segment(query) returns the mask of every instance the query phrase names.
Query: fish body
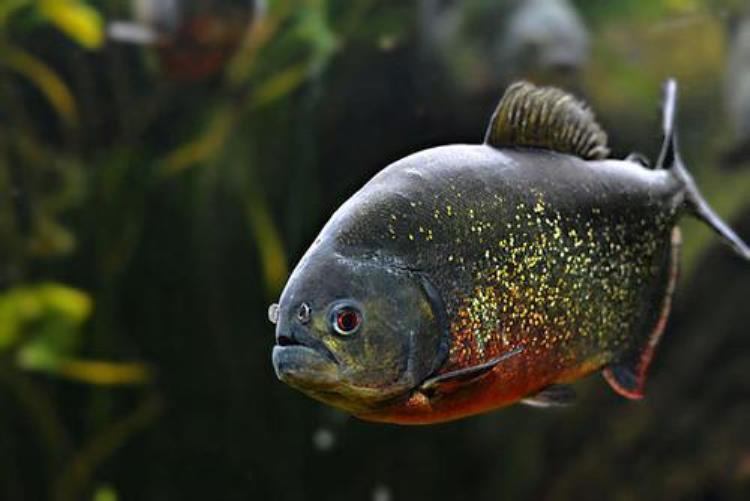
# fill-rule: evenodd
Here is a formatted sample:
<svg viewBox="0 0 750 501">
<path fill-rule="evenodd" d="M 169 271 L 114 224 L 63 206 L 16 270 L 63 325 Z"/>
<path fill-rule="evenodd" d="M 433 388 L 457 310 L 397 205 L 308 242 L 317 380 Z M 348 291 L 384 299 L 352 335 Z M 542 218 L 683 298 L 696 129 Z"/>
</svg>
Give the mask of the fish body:
<svg viewBox="0 0 750 501">
<path fill-rule="evenodd" d="M 664 326 L 675 281 L 679 241 L 676 223 L 684 211 L 693 208 L 697 191 L 683 169 L 650 169 L 635 160 L 606 160 L 606 137 L 582 106 L 563 93 L 521 84 L 511 88 L 497 109 L 484 144 L 440 146 L 408 156 L 381 171 L 334 214 L 293 273 L 276 311 L 278 345 L 274 350 L 274 365 L 280 378 L 319 399 L 369 420 L 402 423 L 430 423 L 456 419 L 520 401 L 545 406 L 566 403 L 572 393 L 559 389 L 592 372 L 602 370 L 613 388 L 626 397 L 641 398 L 647 369 Z M 556 112 L 518 119 L 521 102 L 561 108 Z M 670 138 L 661 154 L 660 163 L 681 163 Z M 547 130 L 556 117 L 568 126 L 551 132 Z M 307 306 L 307 321 L 297 308 Z M 341 325 L 342 312 L 352 321 Z M 339 328 L 357 324 L 353 331 Z"/>
</svg>

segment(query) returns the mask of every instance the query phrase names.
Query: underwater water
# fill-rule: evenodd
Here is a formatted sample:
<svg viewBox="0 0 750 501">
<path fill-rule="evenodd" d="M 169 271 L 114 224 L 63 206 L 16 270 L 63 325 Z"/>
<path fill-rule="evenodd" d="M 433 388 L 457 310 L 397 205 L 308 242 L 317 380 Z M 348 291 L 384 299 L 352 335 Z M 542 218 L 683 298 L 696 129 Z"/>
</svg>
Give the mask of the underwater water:
<svg viewBox="0 0 750 501">
<path fill-rule="evenodd" d="M 596 373 L 574 384 L 579 400 L 568 408 L 544 410 L 518 405 L 445 424 L 413 427 L 363 422 L 315 401 L 277 380 L 270 360 L 275 333 L 267 314 L 297 262 L 335 209 L 384 166 L 414 151 L 443 144 L 481 142 L 490 116 L 505 87 L 519 79 L 566 89 L 589 103 L 608 135 L 613 158 L 637 151 L 655 162 L 661 143 L 660 105 L 663 81 L 673 76 L 680 84 L 678 120 L 683 158 L 706 198 L 745 240 L 750 239 L 750 10 L 742 0 L 496 0 L 382 2 L 367 0 L 293 1 L 271 0 L 19 0 L 0 3 L 0 500 L 150 499 L 395 500 L 445 499 L 747 499 L 750 495 L 750 265 L 736 257 L 705 224 L 684 218 L 682 266 L 672 312 L 640 402 L 622 399 Z"/>
</svg>

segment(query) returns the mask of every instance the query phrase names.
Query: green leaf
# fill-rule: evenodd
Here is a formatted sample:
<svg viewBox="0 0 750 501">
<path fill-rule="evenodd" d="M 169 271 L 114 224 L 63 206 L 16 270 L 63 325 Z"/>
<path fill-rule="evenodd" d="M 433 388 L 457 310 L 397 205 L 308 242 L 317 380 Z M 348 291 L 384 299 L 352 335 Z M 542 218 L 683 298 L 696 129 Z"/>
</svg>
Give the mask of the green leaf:
<svg viewBox="0 0 750 501">
<path fill-rule="evenodd" d="M 2 0 L 0 3 L 0 28 L 4 28 L 8 21 L 8 18 L 18 10 L 31 4 L 33 0 Z"/>
<path fill-rule="evenodd" d="M 14 348 L 18 365 L 25 370 L 46 372 L 64 378 L 89 384 L 104 385 L 143 384 L 152 380 L 152 370 L 140 362 L 114 362 L 99 360 L 84 360 L 75 357 L 81 338 L 81 326 L 91 313 L 92 305 L 89 296 L 80 291 L 56 283 L 47 283 L 34 286 L 18 287 L 0 295 L 0 350 Z"/>
<path fill-rule="evenodd" d="M 284 97 L 304 83 L 308 76 L 308 66 L 305 62 L 280 71 L 260 84 L 255 91 L 250 101 L 250 106 L 253 108 L 261 107 Z"/>
<path fill-rule="evenodd" d="M 52 354 L 71 353 L 77 344 L 81 325 L 89 316 L 92 306 L 89 296 L 78 290 L 54 283 L 48 283 L 34 286 L 26 286 L 14 288 L 0 295 L 0 351 L 22 343 L 24 349 L 38 350 L 37 356 L 50 358 Z"/>
<path fill-rule="evenodd" d="M 104 485 L 97 488 L 93 496 L 92 501 L 117 501 L 118 499 L 117 492 L 113 487 L 108 485 Z"/>
</svg>

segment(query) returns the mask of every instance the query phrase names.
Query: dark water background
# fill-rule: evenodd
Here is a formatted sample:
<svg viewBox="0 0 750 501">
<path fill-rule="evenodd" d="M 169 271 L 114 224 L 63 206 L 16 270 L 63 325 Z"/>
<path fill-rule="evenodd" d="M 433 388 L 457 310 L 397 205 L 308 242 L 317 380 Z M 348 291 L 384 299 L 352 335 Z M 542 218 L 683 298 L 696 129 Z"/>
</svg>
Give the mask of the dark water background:
<svg viewBox="0 0 750 501">
<path fill-rule="evenodd" d="M 710 202 L 748 240 L 750 231 L 750 12 L 741 0 L 420 1 L 319 0 L 299 1 L 185 1 L 176 16 L 167 0 L 132 0 L 153 10 L 138 19 L 153 32 L 148 44 L 117 40 L 117 21 L 133 21 L 131 1 L 8 1 L 0 2 L 0 499 L 125 499 L 421 500 L 436 499 L 749 499 L 750 488 L 750 271 L 697 222 L 684 223 L 683 274 L 671 319 L 656 358 L 644 402 L 628 402 L 615 395 L 598 375 L 576 384 L 581 401 L 569 410 L 546 412 L 519 406 L 449 424 L 414 428 L 364 423 L 332 411 L 277 382 L 269 362 L 274 330 L 265 317 L 287 275 L 332 211 L 366 180 L 390 162 L 421 148 L 453 142 L 478 142 L 503 87 L 518 78 L 559 85 L 588 100 L 609 133 L 614 157 L 637 150 L 654 159 L 660 143 L 659 104 L 662 80 L 674 75 L 681 85 L 679 123 L 685 159 Z"/>
</svg>

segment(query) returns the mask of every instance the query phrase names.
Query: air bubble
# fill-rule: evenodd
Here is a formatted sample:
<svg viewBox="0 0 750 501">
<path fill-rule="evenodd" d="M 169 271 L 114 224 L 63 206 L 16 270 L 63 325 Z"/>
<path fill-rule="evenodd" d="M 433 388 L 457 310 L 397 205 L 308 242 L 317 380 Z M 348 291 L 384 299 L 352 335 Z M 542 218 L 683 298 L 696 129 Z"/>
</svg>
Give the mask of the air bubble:
<svg viewBox="0 0 750 501">
<path fill-rule="evenodd" d="M 318 450 L 322 452 L 326 452 L 330 450 L 334 447 L 335 443 L 335 436 L 333 432 L 329 429 L 325 428 L 318 428 L 313 434 L 312 439 L 314 447 Z"/>
<path fill-rule="evenodd" d="M 373 489 L 372 494 L 372 501 L 392 501 L 393 497 L 391 491 L 386 485 L 380 484 Z"/>
</svg>

